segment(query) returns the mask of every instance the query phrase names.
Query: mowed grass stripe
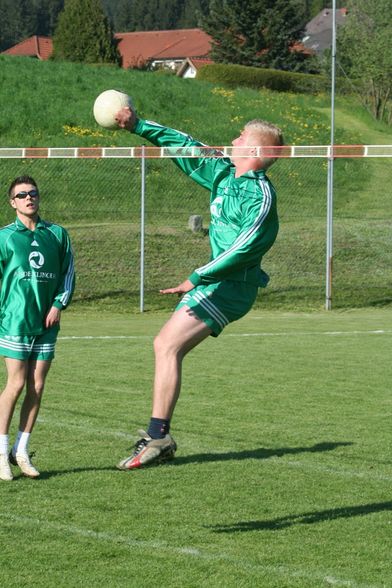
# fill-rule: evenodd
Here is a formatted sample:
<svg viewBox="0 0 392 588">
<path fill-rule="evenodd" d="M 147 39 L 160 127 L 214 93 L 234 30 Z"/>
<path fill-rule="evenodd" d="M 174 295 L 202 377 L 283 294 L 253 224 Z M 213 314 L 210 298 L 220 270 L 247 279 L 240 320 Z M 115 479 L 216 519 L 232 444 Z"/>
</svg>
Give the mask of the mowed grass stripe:
<svg viewBox="0 0 392 588">
<path fill-rule="evenodd" d="M 124 545 L 132 549 L 149 550 L 151 559 L 156 551 L 209 561 L 221 560 L 230 564 L 254 571 L 268 572 L 277 575 L 281 575 L 287 578 L 304 578 L 335 586 L 346 586 L 352 588 L 376 588 L 376 585 L 359 584 L 352 580 L 338 578 L 325 572 L 318 571 L 312 572 L 308 570 L 282 565 L 274 566 L 267 563 L 263 564 L 257 563 L 250 560 L 235 558 L 222 552 L 209 553 L 205 550 L 184 546 L 179 547 L 154 540 L 148 541 L 139 540 L 133 537 L 103 532 L 98 532 L 91 529 L 77 527 L 54 522 L 43 519 L 37 519 L 30 517 L 24 517 L 0 511 L 0 518 L 5 522 L 10 522 L 18 525 L 24 529 L 31 527 L 37 527 L 51 531 L 69 534 L 73 536 L 111 543 Z"/>
<path fill-rule="evenodd" d="M 231 337 L 279 337 L 294 336 L 298 337 L 303 336 L 332 336 L 369 335 L 388 335 L 392 334 L 392 330 L 376 329 L 378 330 L 335 331 L 320 331 L 298 332 L 268 332 L 246 333 L 228 333 L 224 336 Z M 87 335 L 85 336 L 59 336 L 58 339 L 66 341 L 73 340 L 106 340 L 110 341 L 115 340 L 149 340 L 153 338 L 153 336 L 143 335 L 123 335 L 119 336 L 113 335 L 99 335 L 97 336 Z"/>
<path fill-rule="evenodd" d="M 114 465 L 130 453 L 139 428 L 148 425 L 154 364 L 152 338 L 168 316 L 148 313 L 140 315 L 64 312 L 61 337 L 141 336 L 134 339 L 66 339 L 58 342 L 56 359 L 50 372 L 40 415 L 30 446 L 42 478 L 36 482 L 23 478 L 14 467 L 15 481 L 0 484 L 3 544 L 0 553 L 0 583 L 12 588 L 23 585 L 50 588 L 60 585 L 75 588 L 103 584 L 116 588 L 167 586 L 174 588 L 315 588 L 321 586 L 377 587 L 388 586 L 392 575 L 390 556 L 391 485 L 390 432 L 392 366 L 390 360 L 390 337 L 378 331 L 392 331 L 392 314 L 384 309 L 337 313 L 291 314 L 265 312 L 261 320 L 253 313 L 231 326 L 217 339 L 210 338 L 185 359 L 182 391 L 171 428 L 179 448 L 173 464 L 132 472 L 119 472 Z M 279 333 L 279 336 L 242 336 L 255 333 Z M 13 423 L 12 438 L 17 428 L 17 417 Z"/>
<path fill-rule="evenodd" d="M 338 465 L 339 457 L 335 458 L 336 465 L 330 466 L 323 465 L 321 461 L 312 458 L 308 459 L 308 455 L 314 449 L 310 447 L 307 451 L 307 455 L 303 460 L 292 460 L 288 457 L 274 454 L 280 454 L 280 448 L 265 448 L 259 450 L 260 455 L 264 450 L 265 457 L 261 457 L 249 455 L 246 459 L 262 462 L 263 468 L 288 468 L 298 468 L 308 472 L 316 472 L 334 476 L 352 478 L 359 478 L 371 481 L 383 481 L 388 483 L 392 482 L 392 475 L 379 474 L 375 469 L 369 470 L 355 469 L 344 467 Z M 92 436 L 99 438 L 105 437 L 127 439 L 131 446 L 138 438 L 132 432 L 116 431 L 92 426 L 81 419 L 80 423 L 64 421 L 64 415 L 59 413 L 58 418 L 38 417 L 37 422 L 43 427 L 73 431 L 77 429 L 79 438 L 84 436 L 88 438 Z M 191 460 L 185 458 L 192 456 L 192 452 L 195 448 L 196 439 L 195 435 L 190 435 L 190 440 L 186 437 L 182 439 L 180 450 L 177 454 L 177 460 L 173 463 L 174 467 L 187 466 L 191 464 Z M 206 452 L 205 457 L 208 462 L 213 461 L 214 453 Z M 216 461 L 220 460 L 222 454 L 216 453 Z M 202 455 L 200 447 L 198 447 L 198 460 Z M 115 470 L 114 462 L 115 456 L 108 466 L 113 465 L 113 470 Z M 186 459 L 186 463 L 181 463 L 181 457 Z M 51 411 L 51 415 L 56 415 L 55 411 Z M 196 459 L 193 465 L 197 465 Z M 301 448 L 297 448 L 300 453 Z"/>
</svg>

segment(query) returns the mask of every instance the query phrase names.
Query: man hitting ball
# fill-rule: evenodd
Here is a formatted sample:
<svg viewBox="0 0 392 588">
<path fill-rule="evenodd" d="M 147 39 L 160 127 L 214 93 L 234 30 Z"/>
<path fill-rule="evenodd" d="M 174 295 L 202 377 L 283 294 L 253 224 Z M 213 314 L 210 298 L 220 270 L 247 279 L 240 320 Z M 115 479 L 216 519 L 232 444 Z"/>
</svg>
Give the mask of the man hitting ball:
<svg viewBox="0 0 392 588">
<path fill-rule="evenodd" d="M 160 290 L 162 294 L 184 295 L 174 312 L 154 340 L 155 372 L 151 420 L 147 432 L 140 431 L 141 439 L 136 443 L 133 453 L 116 466 L 122 470 L 130 470 L 173 458 L 177 447 L 170 433 L 171 418 L 180 393 L 182 361 L 185 355 L 210 335 L 217 337 L 228 324 L 244 316 L 251 308 L 256 298 L 258 288 L 266 286 L 269 278 L 260 268 L 262 257 L 272 247 L 278 232 L 278 220 L 275 190 L 265 172 L 274 163 L 276 150 L 263 148 L 283 146 L 283 138 L 280 129 L 270 123 L 256 119 L 247 123 L 239 136 L 232 141 L 233 148 L 231 158 L 205 157 L 201 148 L 199 158 L 172 157 L 180 169 L 210 192 L 211 217 L 209 231 L 211 254 L 210 260 L 192 271 L 188 277 L 177 286 Z M 188 135 L 173 129 L 139 118 L 131 108 L 125 106 L 115 116 L 119 127 L 141 136 L 157 146 L 168 147 L 206 147 Z"/>
</svg>

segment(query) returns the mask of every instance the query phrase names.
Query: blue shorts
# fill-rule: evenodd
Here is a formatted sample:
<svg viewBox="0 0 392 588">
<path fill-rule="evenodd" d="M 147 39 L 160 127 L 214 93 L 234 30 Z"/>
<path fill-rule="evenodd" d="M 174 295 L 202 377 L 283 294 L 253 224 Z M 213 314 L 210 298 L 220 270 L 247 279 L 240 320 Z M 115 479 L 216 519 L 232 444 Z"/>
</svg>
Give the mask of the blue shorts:
<svg viewBox="0 0 392 588">
<path fill-rule="evenodd" d="M 14 336 L 0 334 L 0 355 L 14 359 L 25 360 L 52 360 L 54 357 L 55 346 L 59 329 L 56 327 L 46 330 L 43 334 L 35 336 L 30 336 L 20 335 Z"/>
<path fill-rule="evenodd" d="M 213 336 L 218 336 L 227 325 L 232 322 L 239 319 L 247 313 L 252 308 L 258 292 L 258 287 L 244 282 L 227 280 L 206 285 L 199 285 L 189 292 L 185 294 L 176 308 L 177 310 L 184 306 L 189 307 L 206 324 L 211 328 Z"/>
</svg>

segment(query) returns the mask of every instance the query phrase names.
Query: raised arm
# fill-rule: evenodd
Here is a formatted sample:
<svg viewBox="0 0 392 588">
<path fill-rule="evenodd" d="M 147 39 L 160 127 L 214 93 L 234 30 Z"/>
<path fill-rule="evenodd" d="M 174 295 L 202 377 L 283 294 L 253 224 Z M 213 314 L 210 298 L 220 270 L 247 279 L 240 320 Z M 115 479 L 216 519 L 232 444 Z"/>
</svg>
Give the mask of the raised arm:
<svg viewBox="0 0 392 588">
<path fill-rule="evenodd" d="M 214 179 L 218 173 L 230 166 L 230 161 L 226 159 L 215 157 L 211 157 L 211 153 L 204 144 L 196 140 L 189 135 L 175 129 L 163 126 L 155 122 L 138 118 L 132 110 L 126 107 L 119 111 L 116 118 L 120 127 L 128 130 L 146 139 L 153 144 L 160 147 L 171 147 L 173 155 L 172 159 L 180 169 L 195 181 L 207 189 L 212 189 Z M 196 148 L 188 150 L 187 156 L 191 150 L 191 157 L 183 157 L 183 147 Z M 220 154 L 218 151 L 212 151 L 216 156 Z"/>
</svg>

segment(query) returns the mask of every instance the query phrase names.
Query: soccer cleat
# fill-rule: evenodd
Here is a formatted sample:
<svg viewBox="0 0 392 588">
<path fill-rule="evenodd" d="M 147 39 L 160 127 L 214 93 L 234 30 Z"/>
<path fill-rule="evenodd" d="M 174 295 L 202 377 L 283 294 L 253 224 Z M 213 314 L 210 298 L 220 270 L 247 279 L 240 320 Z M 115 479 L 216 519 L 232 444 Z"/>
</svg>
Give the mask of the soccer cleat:
<svg viewBox="0 0 392 588">
<path fill-rule="evenodd" d="M 136 442 L 134 452 L 128 457 L 124 459 L 117 464 L 117 468 L 121 470 L 129 470 L 138 468 L 153 464 L 159 464 L 168 460 L 173 459 L 177 446 L 173 438 L 168 433 L 163 439 L 153 439 L 144 431 L 140 430 L 139 433 L 143 437 Z"/>
<path fill-rule="evenodd" d="M 13 475 L 10 466 L 9 460 L 7 454 L 0 454 L 0 480 L 6 481 L 10 481 L 13 480 Z"/>
<path fill-rule="evenodd" d="M 29 455 L 26 453 L 17 453 L 14 455 L 11 450 L 9 456 L 9 460 L 11 464 L 19 467 L 23 475 L 30 478 L 37 478 L 40 476 L 40 472 L 35 468 L 31 462 Z"/>
</svg>

